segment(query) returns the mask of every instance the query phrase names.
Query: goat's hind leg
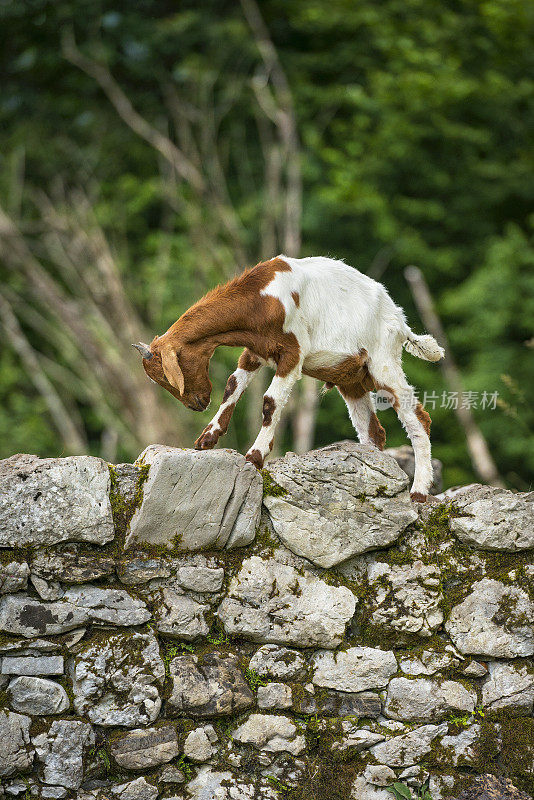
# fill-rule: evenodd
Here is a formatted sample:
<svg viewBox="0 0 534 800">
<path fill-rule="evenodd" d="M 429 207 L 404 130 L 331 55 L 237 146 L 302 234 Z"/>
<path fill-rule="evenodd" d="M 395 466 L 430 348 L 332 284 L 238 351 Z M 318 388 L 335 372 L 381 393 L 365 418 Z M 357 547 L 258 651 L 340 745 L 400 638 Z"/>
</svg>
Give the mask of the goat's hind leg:
<svg viewBox="0 0 534 800">
<path fill-rule="evenodd" d="M 422 405 L 417 399 L 413 388 L 407 381 L 401 367 L 394 364 L 390 365 L 379 371 L 373 370 L 373 377 L 380 388 L 391 393 L 394 397 L 393 406 L 411 442 L 414 451 L 415 461 L 415 470 L 413 482 L 410 493 L 412 500 L 419 502 L 425 502 L 433 479 L 433 471 L 431 459 L 430 430 L 431 418 Z"/>
<path fill-rule="evenodd" d="M 349 387 L 343 386 L 337 388 L 345 401 L 351 421 L 356 431 L 360 443 L 374 445 L 380 450 L 384 449 L 386 438 L 385 432 L 379 421 L 374 409 L 371 395 L 368 391 L 363 394 L 359 391 Z"/>
<path fill-rule="evenodd" d="M 241 355 L 238 362 L 238 368 L 229 376 L 223 396 L 222 403 L 216 415 L 206 427 L 195 442 L 195 448 L 199 450 L 212 449 L 217 443 L 220 437 L 227 432 L 228 426 L 237 402 L 246 389 L 252 379 L 258 372 L 263 362 L 246 348 Z"/>
</svg>

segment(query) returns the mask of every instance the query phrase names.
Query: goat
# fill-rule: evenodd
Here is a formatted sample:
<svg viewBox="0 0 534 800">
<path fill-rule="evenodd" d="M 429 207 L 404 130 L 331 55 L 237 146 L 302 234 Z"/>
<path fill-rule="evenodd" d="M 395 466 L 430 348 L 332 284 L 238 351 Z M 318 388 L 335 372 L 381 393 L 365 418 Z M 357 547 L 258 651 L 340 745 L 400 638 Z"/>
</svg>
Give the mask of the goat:
<svg viewBox="0 0 534 800">
<path fill-rule="evenodd" d="M 403 347 L 413 355 L 431 361 L 438 361 L 445 353 L 432 336 L 414 334 L 408 326 L 402 309 L 396 306 L 383 286 L 341 261 L 320 257 L 298 259 L 281 255 L 271 260 L 260 263 L 227 283 L 209 292 L 187 311 L 161 336 L 155 337 L 150 346 L 142 343 L 134 345 L 143 355 L 143 366 L 147 375 L 193 411 L 204 411 L 209 404 L 212 388 L 208 373 L 210 359 L 218 346 L 245 346 L 235 371 L 228 379 L 220 409 L 194 443 L 199 450 L 212 449 L 227 429 L 237 401 L 263 365 L 274 367 L 275 374 L 264 396 L 262 428 L 245 457 L 260 470 L 272 447 L 274 432 L 294 384 L 304 374 L 325 381 L 327 388 L 337 387 L 347 406 L 349 415 L 361 443 L 384 449 L 385 433 L 376 416 L 371 391 L 386 390 L 414 448 L 416 467 L 411 493 L 413 501 L 425 501 L 433 478 L 429 434 L 431 421 L 405 377 L 401 363 Z"/>
</svg>

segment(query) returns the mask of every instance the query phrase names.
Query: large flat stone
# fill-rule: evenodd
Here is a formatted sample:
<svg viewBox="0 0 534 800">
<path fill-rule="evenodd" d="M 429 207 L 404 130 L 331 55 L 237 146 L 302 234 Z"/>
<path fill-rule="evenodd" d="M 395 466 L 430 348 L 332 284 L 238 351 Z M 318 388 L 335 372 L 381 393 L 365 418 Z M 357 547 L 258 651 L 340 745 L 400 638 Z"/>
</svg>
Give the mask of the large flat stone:
<svg viewBox="0 0 534 800">
<path fill-rule="evenodd" d="M 534 547 L 534 492 L 523 493 L 515 492 L 501 488 L 477 484 L 471 484 L 444 495 L 452 500 L 462 515 L 452 517 L 450 521 L 451 529 L 461 541 L 482 549 L 513 552 Z"/>
<path fill-rule="evenodd" d="M 393 458 L 371 447 L 345 441 L 301 455 L 291 453 L 268 464 L 268 470 L 273 479 L 287 494 L 267 495 L 264 499 L 276 533 L 290 550 L 322 567 L 331 567 L 355 555 L 390 545 L 417 516 L 409 497 L 408 478 Z"/>
<path fill-rule="evenodd" d="M 0 674 L 5 675 L 43 676 L 46 675 L 62 675 L 64 672 L 64 657 L 61 655 L 29 655 L 25 656 L 4 656 L 1 660 L 1 665 Z"/>
<path fill-rule="evenodd" d="M 324 581 L 308 573 L 302 574 L 293 567 L 268 559 L 254 556 L 243 561 L 240 572 L 231 581 L 227 597 L 222 601 L 217 613 L 226 631 L 230 634 L 243 636 L 253 641 L 287 644 L 306 647 L 314 646 L 333 648 L 341 643 L 347 624 L 355 613 L 356 598 L 348 588 L 331 586 Z"/>
<path fill-rule="evenodd" d="M 279 800 L 279 793 L 271 787 L 265 778 L 258 778 L 248 779 L 233 774 L 229 771 L 216 771 L 211 767 L 205 766 L 200 768 L 195 778 L 187 784 L 187 800 Z M 174 795 L 168 800 L 181 800 L 182 796 Z"/>
<path fill-rule="evenodd" d="M 318 686 L 345 692 L 360 692 L 370 689 L 379 689 L 385 687 L 391 677 L 398 669 L 397 661 L 393 652 L 367 647 L 353 647 L 346 650 L 333 653 L 326 651 L 315 654 L 313 661 L 314 672 L 313 683 Z"/>
<path fill-rule="evenodd" d="M 126 590 L 112 589 L 104 589 L 96 586 L 86 585 L 71 588 L 64 592 L 61 598 L 54 602 L 40 602 L 33 597 L 19 594 L 4 596 L 0 601 L 0 629 L 12 634 L 30 638 L 42 635 L 57 635 L 92 622 L 105 622 L 121 626 L 138 625 L 150 620 L 150 613 L 143 602 L 130 596 Z"/>
<path fill-rule="evenodd" d="M 448 680 L 440 681 L 425 679 L 411 679 L 400 677 L 391 680 L 388 686 L 386 703 L 384 709 L 384 715 L 396 720 L 412 722 L 439 722 L 451 714 L 473 714 L 477 698 L 475 692 L 467 689 L 460 683 Z"/>
<path fill-rule="evenodd" d="M 217 549 L 239 547 L 250 543 L 254 538 L 261 508 L 262 482 L 258 471 L 237 452 L 229 450 L 218 450 L 207 452 L 152 445 L 141 454 L 137 462 L 150 466 L 148 478 L 143 488 L 143 502 L 133 516 L 126 541 L 125 548 L 143 544 L 173 548 L 183 551 L 193 551 L 211 548 Z"/>
<path fill-rule="evenodd" d="M 109 494 L 110 480 L 108 465 L 101 459 L 89 456 L 77 456 L 55 459 L 41 459 L 32 455 L 17 455 L 0 462 L 0 547 L 29 547 L 55 544 L 64 541 L 103 543 L 113 540 L 114 530 Z"/>
<path fill-rule="evenodd" d="M 447 621 L 445 627 L 453 642 L 460 652 L 469 655 L 484 655 L 496 658 L 506 658 L 527 657 L 534 654 L 534 604 L 523 590 L 516 586 L 504 584 L 496 580 L 485 578 L 473 584 L 472 590 L 465 600 L 453 608 Z"/>
</svg>

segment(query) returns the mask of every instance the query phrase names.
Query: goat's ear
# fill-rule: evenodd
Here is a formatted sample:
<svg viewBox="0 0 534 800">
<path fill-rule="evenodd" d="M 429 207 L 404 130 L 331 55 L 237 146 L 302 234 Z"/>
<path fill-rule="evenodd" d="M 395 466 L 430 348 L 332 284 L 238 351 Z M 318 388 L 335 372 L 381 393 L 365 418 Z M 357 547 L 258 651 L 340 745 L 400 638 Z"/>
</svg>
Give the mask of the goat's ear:
<svg viewBox="0 0 534 800">
<path fill-rule="evenodd" d="M 161 350 L 162 368 L 168 382 L 177 389 L 182 396 L 185 386 L 183 373 L 179 365 L 176 350 L 170 345 L 165 345 Z"/>
</svg>

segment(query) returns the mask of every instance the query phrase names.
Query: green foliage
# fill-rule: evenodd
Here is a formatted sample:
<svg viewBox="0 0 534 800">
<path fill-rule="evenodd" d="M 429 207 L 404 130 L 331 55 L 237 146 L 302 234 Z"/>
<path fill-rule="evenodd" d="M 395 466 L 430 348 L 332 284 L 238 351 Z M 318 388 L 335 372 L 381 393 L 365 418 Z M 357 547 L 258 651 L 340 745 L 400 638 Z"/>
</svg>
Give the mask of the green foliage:
<svg viewBox="0 0 534 800">
<path fill-rule="evenodd" d="M 259 686 L 265 686 L 270 682 L 264 679 L 253 669 L 249 668 L 245 668 L 243 672 L 245 679 L 252 690 L 256 691 Z"/>
<path fill-rule="evenodd" d="M 396 782 L 386 788 L 386 791 L 390 792 L 395 798 L 395 800 L 410 800 L 414 795 L 408 786 L 401 782 Z M 421 800 L 432 800 L 432 797 L 428 789 L 428 783 L 422 785 L 419 790 L 415 790 L 415 796 Z"/>
</svg>

